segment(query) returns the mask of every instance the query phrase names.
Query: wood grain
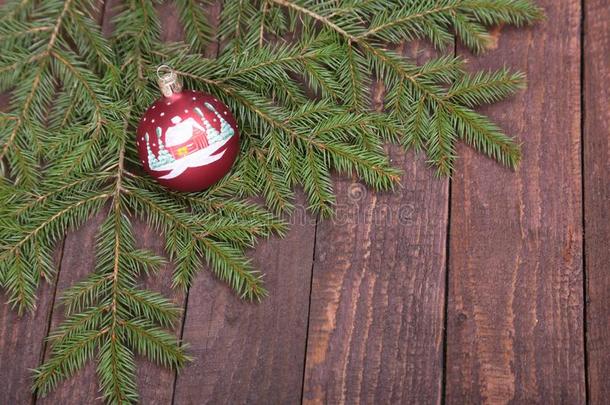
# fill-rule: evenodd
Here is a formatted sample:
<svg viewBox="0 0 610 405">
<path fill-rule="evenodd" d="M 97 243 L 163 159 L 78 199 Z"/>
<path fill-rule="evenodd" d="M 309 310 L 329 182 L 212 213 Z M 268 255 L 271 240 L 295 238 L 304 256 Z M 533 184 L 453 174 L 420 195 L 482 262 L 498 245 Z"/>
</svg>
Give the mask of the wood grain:
<svg viewBox="0 0 610 405">
<path fill-rule="evenodd" d="M 45 284 L 38 291 L 37 311 L 18 316 L 16 310 L 11 309 L 5 294 L 0 292 L 0 379 L 2 385 L 0 389 L 0 404 L 29 404 L 33 400 L 31 392 L 32 375 L 31 370 L 37 367 L 43 354 L 44 346 L 44 340 L 47 334 L 48 326 L 48 320 L 53 302 L 55 289 L 53 285 Z"/>
<path fill-rule="evenodd" d="M 298 403 L 300 399 L 307 327 L 307 320 L 314 241 L 315 220 L 298 208 L 292 220 L 292 226 L 285 239 L 272 238 L 258 244 L 253 254 L 254 266 L 265 273 L 265 286 L 272 293 L 260 303 L 250 303 L 242 301 L 226 286 L 208 272 L 200 273 L 189 293 L 184 338 L 190 345 L 189 353 L 195 358 L 178 376 L 174 404 L 289 404 Z M 305 199 L 301 196 L 298 200 L 300 207 Z"/>
<path fill-rule="evenodd" d="M 605 404 L 610 396 L 610 251 L 608 244 L 610 240 L 610 111 L 609 107 L 610 97 L 610 9 L 606 0 L 594 0 L 585 2 L 584 53 L 584 168 L 585 241 L 588 371 L 590 400 L 592 404 Z"/>
<path fill-rule="evenodd" d="M 435 179 L 423 156 L 416 157 L 413 153 L 405 154 L 400 147 L 393 146 L 389 148 L 394 166 L 404 169 L 401 185 L 394 193 L 374 193 L 355 181 L 341 177 L 336 179 L 337 217 L 334 221 L 323 221 L 318 225 L 303 399 L 305 403 L 355 404 L 360 403 L 441 403 L 442 349 L 448 190 L 448 179 Z M 420 56 L 420 61 L 432 55 L 428 49 L 414 43 L 409 54 Z M 379 102 L 380 95 L 373 97 Z"/>
<path fill-rule="evenodd" d="M 48 333 L 50 317 L 56 290 L 54 285 L 41 281 L 41 286 L 38 290 L 36 308 L 34 312 L 27 312 L 22 317 L 18 315 L 16 309 L 12 309 L 4 292 L 0 292 L 0 379 L 1 383 L 0 394 L 0 404 L 30 404 L 34 399 L 30 390 L 32 379 L 31 370 L 37 367 L 44 353 L 45 344 L 44 340 Z M 63 239 L 58 245 L 55 251 L 55 265 L 59 267 L 63 244 Z"/>
<path fill-rule="evenodd" d="M 546 20 L 529 29 L 496 29 L 497 49 L 480 58 L 472 59 L 471 69 L 500 68 L 505 64 L 528 73 L 529 88 L 509 101 L 482 110 L 523 143 L 523 161 L 515 173 L 461 145 L 458 151 L 460 158 L 452 184 L 449 267 L 446 384 L 446 403 L 451 404 L 476 403 L 585 403 L 583 329 L 583 289 L 580 138 L 580 1 L 538 1 L 546 10 Z"/>
</svg>

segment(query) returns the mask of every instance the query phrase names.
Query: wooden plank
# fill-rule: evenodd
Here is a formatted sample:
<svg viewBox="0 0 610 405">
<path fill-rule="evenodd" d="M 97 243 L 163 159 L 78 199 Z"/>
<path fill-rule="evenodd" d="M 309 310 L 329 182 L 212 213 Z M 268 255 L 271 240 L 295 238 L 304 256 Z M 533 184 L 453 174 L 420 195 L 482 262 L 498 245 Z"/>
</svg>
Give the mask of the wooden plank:
<svg viewBox="0 0 610 405">
<path fill-rule="evenodd" d="M 145 404 L 171 404 L 174 389 L 175 373 L 169 369 L 150 362 L 146 359 L 142 358 L 138 358 L 137 364 L 138 386 L 140 397 L 140 403 Z M 178 306 L 183 308 L 186 301 L 186 295 L 182 290 L 172 288 L 172 280 L 173 266 L 169 264 L 159 271 L 158 275 L 151 277 L 145 277 L 142 283 L 143 288 L 156 291 L 169 298 Z M 161 255 L 166 255 L 164 248 L 165 242 L 164 238 L 144 224 L 140 223 L 135 226 L 138 236 L 138 240 L 140 245 Z M 182 322 L 179 322 L 175 325 L 174 334 L 179 335 L 182 328 Z"/>
<path fill-rule="evenodd" d="M 318 225 L 314 266 L 303 401 L 307 403 L 441 403 L 446 240 L 448 197 L 448 179 L 435 179 L 433 172 L 425 163 L 425 157 L 403 152 L 397 145 L 389 148 L 395 166 L 405 169 L 400 187 L 393 193 L 374 193 L 353 180 L 341 178 L 336 181 L 338 215 L 335 221 L 323 221 Z M 432 56 L 430 50 L 414 43 L 410 55 L 419 54 L 420 62 Z"/>
<path fill-rule="evenodd" d="M 87 276 L 94 269 L 95 235 L 104 216 L 102 214 L 67 239 L 59 286 L 60 291 Z M 137 380 L 141 403 L 150 404 L 170 404 L 173 396 L 175 373 L 168 369 L 149 362 L 145 358 L 137 357 Z M 98 381 L 94 363 L 89 363 L 81 373 L 63 384 L 54 392 L 39 402 L 52 404 L 64 402 L 73 403 L 88 403 L 99 402 Z M 161 293 L 175 302 L 178 307 L 185 307 L 185 295 L 182 291 L 171 289 L 172 266 L 168 265 L 159 270 L 158 276 L 144 277 L 141 284 L 143 288 L 150 289 Z M 166 41 L 180 40 L 182 33 L 175 8 L 166 3 L 160 6 L 159 13 L 162 23 L 162 39 Z M 139 247 L 147 248 L 164 257 L 164 239 L 144 224 L 134 220 L 134 231 Z M 106 0 L 103 25 L 105 35 L 110 35 L 113 28 L 111 22 L 117 11 L 116 6 L 119 0 Z M 56 327 L 63 320 L 61 303 L 55 303 L 58 310 L 54 311 L 52 326 Z M 182 324 L 178 323 L 175 327 L 174 333 L 179 334 Z"/>
<path fill-rule="evenodd" d="M 538 2 L 546 10 L 546 20 L 529 29 L 496 29 L 498 48 L 480 58 L 473 59 L 472 69 L 501 68 L 505 64 L 528 73 L 529 88 L 511 100 L 482 110 L 523 143 L 523 162 L 514 173 L 462 145 L 457 153 L 461 156 L 452 184 L 447 328 L 446 400 L 447 404 L 476 403 L 584 403 L 585 397 L 583 331 L 583 303 L 580 127 L 580 1 L 543 1 Z"/>
<path fill-rule="evenodd" d="M 105 210 L 79 229 L 71 232 L 65 239 L 61 268 L 57 282 L 57 298 L 61 297 L 61 292 L 75 283 L 84 279 L 95 269 L 95 240 L 98 230 L 106 215 Z M 99 398 L 97 379 L 94 362 L 88 362 L 86 366 L 73 377 L 59 384 L 57 388 L 45 397 L 36 399 L 36 405 L 67 403 L 76 403 L 99 404 L 103 403 Z M 51 331 L 57 327 L 64 318 L 64 307 L 57 299 L 53 306 L 51 325 Z M 49 356 L 50 347 L 46 347 L 45 359 Z"/>
<path fill-rule="evenodd" d="M 241 404 L 250 403 L 265 404 L 298 403 L 301 396 L 302 377 L 304 358 L 310 281 L 315 233 L 315 220 L 297 208 L 291 228 L 285 239 L 272 238 L 257 244 L 253 254 L 254 266 L 265 273 L 265 285 L 271 294 L 260 303 L 243 302 L 227 287 L 208 272 L 199 275 L 189 293 L 183 339 L 190 344 L 189 353 L 195 358 L 177 378 L 174 404 L 211 404 L 222 403 Z M 303 205 L 304 197 L 299 197 L 299 207 Z"/>
<path fill-rule="evenodd" d="M 442 364 L 442 350 L 445 256 L 445 235 L 447 215 L 447 181 L 433 179 L 421 156 L 416 159 L 412 154 L 404 155 L 394 146 L 391 153 L 397 166 L 404 167 L 406 174 L 402 181 L 403 187 L 392 194 L 368 194 L 353 205 L 348 197 L 359 185 L 346 180 L 339 181 L 336 188 L 339 204 L 347 209 L 348 214 L 340 214 L 341 222 L 320 223 L 317 236 L 304 393 L 304 403 L 440 403 Z"/>
<path fill-rule="evenodd" d="M 0 292 L 0 381 L 2 381 L 2 389 L 0 389 L 0 404 L 30 404 L 34 399 L 31 392 L 32 375 L 31 370 L 37 367 L 44 353 L 45 345 L 45 338 L 48 334 L 50 318 L 56 291 L 55 285 L 43 281 L 37 293 L 37 302 L 35 311 L 26 313 L 22 316 L 17 315 L 16 309 L 12 309 L 4 292 Z M 58 269 L 62 255 L 63 239 L 55 249 L 54 262 Z"/>
<path fill-rule="evenodd" d="M 270 294 L 260 304 L 243 302 L 228 288 L 208 272 L 199 275 L 189 292 L 186 318 L 182 339 L 190 345 L 189 352 L 195 360 L 177 377 L 174 404 L 231 403 L 296 403 L 300 400 L 307 328 L 307 321 L 315 229 L 315 220 L 305 213 L 303 196 L 299 196 L 296 212 L 291 221 L 291 229 L 283 240 L 273 237 L 256 245 L 252 255 L 254 267 L 265 273 L 265 285 Z M 218 23 L 222 2 L 217 1 L 211 13 L 215 17 L 214 26 Z"/>
<path fill-rule="evenodd" d="M 32 375 L 31 370 L 37 367 L 44 352 L 44 339 L 48 332 L 50 313 L 55 293 L 55 286 L 44 282 L 37 294 L 38 298 L 36 311 L 20 316 L 8 304 L 8 299 L 4 293 L 0 293 L 0 380 L 2 384 L 0 391 L 0 404 L 28 404 L 33 400 L 31 392 Z M 56 256 L 56 263 L 59 263 L 62 248 L 58 248 Z"/>
<path fill-rule="evenodd" d="M 589 398 L 592 404 L 601 404 L 607 402 L 610 394 L 610 250 L 607 245 L 610 240 L 610 110 L 608 106 L 610 98 L 610 35 L 610 8 L 606 0 L 593 0 L 585 2 L 584 61 L 584 162 L 585 244 L 587 323 L 588 372 L 589 382 Z"/>
<path fill-rule="evenodd" d="M 95 238 L 100 225 L 104 220 L 106 213 L 99 215 L 85 226 L 77 231 L 70 233 L 66 240 L 61 273 L 58 283 L 58 291 L 63 291 L 72 284 L 85 278 L 93 271 L 95 263 L 94 255 L 95 249 Z M 44 398 L 38 399 L 37 404 L 78 403 L 101 403 L 97 376 L 94 362 L 89 362 L 84 369 L 75 376 L 60 384 L 56 390 Z M 174 372 L 151 363 L 138 356 L 137 361 L 138 384 L 141 404 L 170 404 L 173 393 Z M 159 274 L 145 279 L 142 283 L 143 288 L 150 289 L 161 293 L 175 302 L 179 306 L 184 303 L 184 294 L 180 291 L 171 288 L 171 277 L 172 269 L 169 265 L 159 270 Z M 159 254 L 164 254 L 164 240 L 158 234 L 141 223 L 136 222 L 133 227 L 137 237 L 139 247 L 148 248 Z M 56 302 L 52 322 L 52 328 L 56 328 L 63 319 L 63 307 L 60 302 Z M 177 324 L 174 333 L 179 333 L 181 325 Z M 50 354 L 47 347 L 46 357 Z"/>
<path fill-rule="evenodd" d="M 2 382 L 2 388 L 0 392 L 0 404 L 26 404 L 31 402 L 31 369 L 36 368 L 39 362 L 43 348 L 43 342 L 47 332 L 49 311 L 52 306 L 54 287 L 46 284 L 38 293 L 38 307 L 36 311 L 20 317 L 10 307 L 7 303 L 8 299 L 4 293 L 0 293 L 0 344 L 0 352 L 0 378 Z"/>
</svg>

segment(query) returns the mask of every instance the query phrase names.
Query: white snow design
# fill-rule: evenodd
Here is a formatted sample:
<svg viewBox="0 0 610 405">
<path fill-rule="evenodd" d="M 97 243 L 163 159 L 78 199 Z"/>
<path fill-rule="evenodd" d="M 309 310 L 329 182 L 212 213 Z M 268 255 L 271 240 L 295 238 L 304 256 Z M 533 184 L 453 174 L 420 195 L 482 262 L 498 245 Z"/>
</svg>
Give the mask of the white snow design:
<svg viewBox="0 0 610 405">
<path fill-rule="evenodd" d="M 221 144 L 217 143 L 202 149 L 176 160 L 171 163 L 155 168 L 159 171 L 171 170 L 171 172 L 165 175 L 160 177 L 160 179 L 172 179 L 180 175 L 189 168 L 203 166 L 214 162 L 220 159 L 224 155 L 225 151 L 215 154 L 213 154 L 223 147 L 230 139 L 225 139 Z"/>
<path fill-rule="evenodd" d="M 203 122 L 203 127 L 193 118 L 189 118 L 183 121 L 181 117 L 175 115 L 171 120 L 174 125 L 166 130 L 165 144 L 162 140 L 162 128 L 156 127 L 159 150 L 157 156 L 151 151 L 148 132 L 145 135 L 148 157 L 149 169 L 156 171 L 171 171 L 159 178 L 167 180 L 176 178 L 189 168 L 204 166 L 214 162 L 222 158 L 225 152 L 216 153 L 231 139 L 235 132 L 231 126 L 210 103 L 204 103 L 205 107 L 212 112 L 220 121 L 220 131 L 216 130 L 205 117 L 202 111 L 198 107 L 193 108 Z M 190 152 L 176 159 L 167 149 L 181 145 L 189 141 L 193 136 L 194 128 L 205 133 L 209 146 Z"/>
<path fill-rule="evenodd" d="M 205 131 L 203 127 L 196 122 L 193 118 L 189 118 L 183 121 L 181 117 L 175 115 L 171 120 L 174 125 L 166 130 L 165 143 L 166 147 L 170 147 L 181 144 L 187 141 L 192 137 L 193 133 L 193 128 L 197 128 L 201 130 L 201 131 Z"/>
</svg>

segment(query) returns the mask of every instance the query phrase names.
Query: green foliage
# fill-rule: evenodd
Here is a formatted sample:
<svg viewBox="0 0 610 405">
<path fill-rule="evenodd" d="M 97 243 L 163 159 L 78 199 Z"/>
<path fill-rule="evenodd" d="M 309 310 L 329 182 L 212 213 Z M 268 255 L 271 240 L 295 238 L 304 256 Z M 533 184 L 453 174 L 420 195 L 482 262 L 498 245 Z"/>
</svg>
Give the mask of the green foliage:
<svg viewBox="0 0 610 405">
<path fill-rule="evenodd" d="M 388 141 L 424 152 L 439 174 L 449 175 L 453 169 L 456 143 L 459 139 L 511 168 L 520 160 L 519 146 L 474 107 L 499 101 L 525 86 L 525 76 L 505 70 L 467 74 L 463 59 L 445 55 L 419 65 L 401 55 L 396 46 L 406 40 L 425 38 L 442 50 L 453 44 L 455 36 L 476 53 L 487 49 L 490 39 L 487 27 L 498 24 L 526 25 L 541 17 L 541 11 L 528 0 L 248 0 L 225 0 L 216 37 L 199 0 L 175 1 L 187 43 L 164 44 L 159 41 L 161 25 L 154 0 L 125 0 L 119 7 L 110 38 L 104 36 L 94 16 L 97 12 L 89 0 L 9 1 L 0 14 L 0 91 L 11 91 L 10 107 L 0 115 L 0 160 L 3 177 L 0 186 L 0 286 L 6 290 L 10 304 L 20 312 L 36 309 L 36 291 L 41 279 L 54 280 L 53 249 L 69 229 L 76 228 L 96 214 L 107 217 L 97 233 L 96 270 L 88 277 L 62 293 L 67 319 L 49 335 L 51 357 L 35 371 L 34 391 L 41 396 L 95 358 L 102 394 L 108 403 L 137 402 L 134 357 L 136 353 L 167 367 L 179 368 L 188 360 L 184 346 L 170 331 L 181 310 L 161 295 L 138 287 L 138 279 L 161 268 L 166 259 L 136 247 L 131 222 L 136 216 L 163 235 L 168 258 L 174 265 L 173 286 L 188 289 L 198 271 L 206 266 L 244 298 L 259 299 L 266 295 L 261 274 L 254 270 L 244 252 L 260 237 L 283 233 L 284 225 L 276 216 L 293 210 L 295 187 L 304 189 L 312 212 L 330 216 L 333 209 L 332 171 L 356 176 L 377 190 L 392 189 L 401 173 L 391 166 L 382 146 Z M 228 105 L 238 120 L 242 143 L 241 155 L 230 175 L 208 190 L 198 193 L 176 193 L 163 189 L 140 172 L 133 134 L 139 116 L 158 95 L 153 79 L 156 66 L 167 62 L 180 73 L 187 87 L 211 93 Z M 370 87 L 374 81 L 384 82 L 384 112 L 371 111 Z M 216 59 L 205 59 L 199 54 L 215 41 L 224 45 Z M 263 196 L 265 207 L 247 201 L 252 196 Z"/>
</svg>

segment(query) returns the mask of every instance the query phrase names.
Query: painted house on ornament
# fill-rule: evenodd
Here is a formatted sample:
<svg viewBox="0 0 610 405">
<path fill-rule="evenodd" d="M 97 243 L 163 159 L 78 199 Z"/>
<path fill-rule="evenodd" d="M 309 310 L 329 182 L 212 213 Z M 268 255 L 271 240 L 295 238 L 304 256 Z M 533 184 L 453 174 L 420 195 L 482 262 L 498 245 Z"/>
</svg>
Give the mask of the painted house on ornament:
<svg viewBox="0 0 610 405">
<path fill-rule="evenodd" d="M 192 153 L 207 147 L 209 143 L 205 129 L 193 118 L 189 118 L 183 121 L 181 117 L 177 116 L 172 118 L 173 126 L 167 129 L 165 139 L 165 147 L 174 159 L 179 159 Z"/>
</svg>

